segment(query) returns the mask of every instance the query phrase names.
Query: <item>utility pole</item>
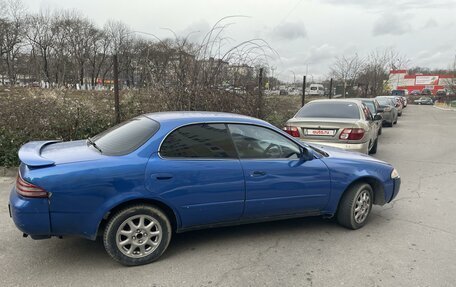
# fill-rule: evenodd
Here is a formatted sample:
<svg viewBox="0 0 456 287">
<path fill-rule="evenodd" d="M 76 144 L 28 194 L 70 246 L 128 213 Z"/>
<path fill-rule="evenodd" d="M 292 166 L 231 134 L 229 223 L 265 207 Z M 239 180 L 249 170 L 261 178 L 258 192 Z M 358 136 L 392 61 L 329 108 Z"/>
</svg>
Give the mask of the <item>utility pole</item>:
<svg viewBox="0 0 456 287">
<path fill-rule="evenodd" d="M 263 95 L 263 68 L 260 68 L 259 73 L 258 91 L 257 108 L 257 116 L 258 118 L 262 118 L 262 113 Z"/>
<path fill-rule="evenodd" d="M 344 78 L 343 85 L 343 98 L 346 98 L 346 81 Z"/>
<path fill-rule="evenodd" d="M 272 77 L 272 78 L 269 85 L 269 90 L 272 90 L 273 86 L 274 76 L 274 72 L 276 68 L 277 67 L 271 67 Z"/>
<path fill-rule="evenodd" d="M 115 120 L 116 124 L 120 123 L 120 109 L 119 90 L 119 86 L 118 79 L 119 75 L 118 68 L 118 56 L 116 52 L 113 56 L 113 70 L 114 84 L 114 88 L 115 108 Z"/>
<path fill-rule="evenodd" d="M 333 82 L 333 78 L 330 78 L 330 82 L 329 93 L 329 99 L 333 98 L 332 97 L 332 92 Z"/>
<path fill-rule="evenodd" d="M 304 75 L 303 78 L 302 93 L 302 106 L 306 105 L 305 104 L 305 97 L 306 81 L 306 75 Z"/>
</svg>

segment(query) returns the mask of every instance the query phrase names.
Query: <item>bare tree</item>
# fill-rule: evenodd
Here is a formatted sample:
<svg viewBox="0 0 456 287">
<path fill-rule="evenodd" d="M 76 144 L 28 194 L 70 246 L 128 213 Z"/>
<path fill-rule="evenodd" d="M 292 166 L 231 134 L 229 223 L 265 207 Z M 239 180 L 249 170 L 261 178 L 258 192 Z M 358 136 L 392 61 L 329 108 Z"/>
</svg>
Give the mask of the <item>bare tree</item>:
<svg viewBox="0 0 456 287">
<path fill-rule="evenodd" d="M 76 74 L 79 82 L 82 86 L 84 83 L 84 78 L 85 74 L 84 70 L 90 51 L 90 46 L 93 42 L 93 38 L 96 37 L 96 29 L 93 23 L 75 11 L 69 11 L 64 13 L 61 22 L 65 31 L 66 40 L 69 50 L 77 68 Z"/>
<path fill-rule="evenodd" d="M 388 72 L 390 67 L 391 60 L 390 55 L 388 50 L 379 50 L 377 49 L 368 54 L 366 58 L 366 62 L 360 74 L 359 81 L 364 84 L 365 90 L 365 95 L 371 95 L 374 97 L 378 96 L 382 94 L 384 90 L 384 84 L 388 78 Z"/>
<path fill-rule="evenodd" d="M 51 53 L 53 52 L 54 44 L 54 39 L 56 35 L 54 28 L 54 19 L 49 11 L 42 11 L 36 15 L 27 15 L 27 32 L 26 36 L 31 46 L 33 55 L 37 52 L 41 59 L 42 63 L 42 69 L 41 69 L 44 74 L 44 79 L 49 82 L 51 81 L 50 72 L 50 63 Z"/>
<path fill-rule="evenodd" d="M 129 40 L 131 37 L 131 30 L 123 23 L 119 21 L 108 21 L 105 27 L 105 30 L 109 38 L 111 43 L 111 47 L 113 67 L 114 90 L 115 106 L 115 119 L 116 123 L 119 123 L 121 118 L 120 109 L 119 80 L 119 55 L 126 55 L 126 51 L 129 44 Z"/>
<path fill-rule="evenodd" d="M 6 67 L 7 75 L 11 85 L 15 84 L 17 76 L 16 68 L 17 64 L 16 61 L 23 44 L 23 38 L 25 26 L 24 16 L 25 14 L 25 8 L 20 0 L 9 0 L 3 2 L 1 6 L 2 8 L 3 15 L 0 19 L 0 55 Z"/>
<path fill-rule="evenodd" d="M 343 83 L 343 94 L 345 98 L 346 92 L 347 86 L 353 87 L 357 79 L 363 68 L 364 60 L 357 55 L 359 54 L 355 54 L 352 56 L 348 56 L 336 57 L 336 60 L 330 68 L 330 72 L 331 76 Z"/>
<path fill-rule="evenodd" d="M 99 78 L 102 72 L 102 69 L 105 64 L 107 60 L 108 54 L 108 50 L 110 42 L 104 30 L 92 30 L 93 34 L 90 38 L 89 47 L 88 59 L 90 66 L 89 68 L 90 72 L 91 84 L 93 88 L 96 83 L 95 81 Z"/>
<path fill-rule="evenodd" d="M 388 65 L 391 70 L 407 69 L 410 63 L 410 59 L 409 59 L 404 55 L 403 55 L 394 49 L 392 48 L 387 48 L 389 49 L 385 49 L 384 54 L 386 55 L 384 56 L 388 58 Z"/>
</svg>

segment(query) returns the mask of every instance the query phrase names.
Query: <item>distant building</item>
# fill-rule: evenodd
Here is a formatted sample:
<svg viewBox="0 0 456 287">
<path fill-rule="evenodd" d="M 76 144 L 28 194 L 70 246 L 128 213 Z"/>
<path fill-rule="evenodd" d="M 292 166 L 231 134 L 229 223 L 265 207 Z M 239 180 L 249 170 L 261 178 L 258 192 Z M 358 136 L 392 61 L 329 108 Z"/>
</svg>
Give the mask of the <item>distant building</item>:
<svg viewBox="0 0 456 287">
<path fill-rule="evenodd" d="M 238 76 L 244 77 L 248 76 L 252 76 L 254 72 L 254 67 L 244 64 L 240 65 L 230 65 L 228 68 L 229 75 L 233 77 Z"/>
<path fill-rule="evenodd" d="M 438 90 L 447 89 L 450 84 L 455 80 L 454 76 L 450 75 L 432 74 L 408 74 L 407 70 L 391 70 L 388 78 L 387 85 L 389 90 L 406 90 L 410 93 L 415 90 L 421 91 L 424 89 L 430 89 L 434 95 Z"/>
</svg>

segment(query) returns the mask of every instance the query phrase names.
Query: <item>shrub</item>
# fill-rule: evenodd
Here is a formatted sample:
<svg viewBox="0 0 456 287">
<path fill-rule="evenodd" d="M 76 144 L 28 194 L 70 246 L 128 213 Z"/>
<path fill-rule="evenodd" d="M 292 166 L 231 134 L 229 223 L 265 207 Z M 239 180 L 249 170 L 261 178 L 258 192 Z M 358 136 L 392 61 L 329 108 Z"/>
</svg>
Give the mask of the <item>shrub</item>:
<svg viewBox="0 0 456 287">
<path fill-rule="evenodd" d="M 28 88 L 15 88 L 13 89 L 0 91 L 0 166 L 15 166 L 19 164 L 17 153 L 19 148 L 28 141 L 50 139 L 74 140 L 90 137 L 114 125 L 114 101 L 112 93 L 97 91 L 51 90 Z M 222 91 L 209 90 L 199 92 L 157 91 L 149 90 L 145 91 L 131 90 L 121 92 L 121 116 L 123 120 L 145 113 L 174 110 L 202 110 L 230 112 L 254 116 L 258 113 L 257 96 L 252 94 L 235 94 Z M 287 102 L 284 108 L 277 106 L 277 99 L 264 100 L 262 108 L 265 119 L 280 127 L 298 109 L 294 107 L 293 101 Z"/>
</svg>

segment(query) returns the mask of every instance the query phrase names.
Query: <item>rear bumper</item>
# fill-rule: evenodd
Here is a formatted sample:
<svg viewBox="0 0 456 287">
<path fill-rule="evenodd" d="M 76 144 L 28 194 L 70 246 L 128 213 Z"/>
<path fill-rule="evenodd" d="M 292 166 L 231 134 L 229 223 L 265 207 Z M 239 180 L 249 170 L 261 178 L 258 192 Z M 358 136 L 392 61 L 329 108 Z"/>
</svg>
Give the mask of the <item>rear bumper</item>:
<svg viewBox="0 0 456 287">
<path fill-rule="evenodd" d="M 50 237 L 51 231 L 49 212 L 49 203 L 47 198 L 25 198 L 17 194 L 17 193 L 14 187 L 10 192 L 9 204 L 10 214 L 17 228 L 24 233 L 29 235 L 34 239 Z"/>
<path fill-rule="evenodd" d="M 310 141 L 304 140 L 305 142 L 318 147 L 319 146 L 327 146 L 334 147 L 342 149 L 349 151 L 362 153 L 367 154 L 368 154 L 369 146 L 369 142 L 353 144 L 347 143 L 338 143 L 324 142 Z"/>
</svg>

